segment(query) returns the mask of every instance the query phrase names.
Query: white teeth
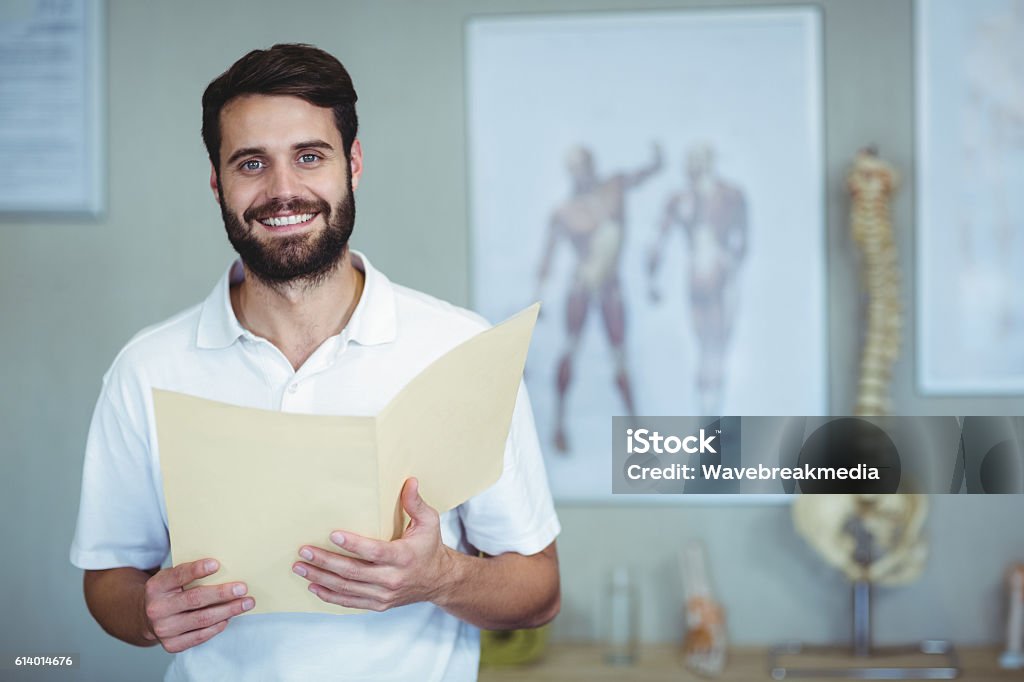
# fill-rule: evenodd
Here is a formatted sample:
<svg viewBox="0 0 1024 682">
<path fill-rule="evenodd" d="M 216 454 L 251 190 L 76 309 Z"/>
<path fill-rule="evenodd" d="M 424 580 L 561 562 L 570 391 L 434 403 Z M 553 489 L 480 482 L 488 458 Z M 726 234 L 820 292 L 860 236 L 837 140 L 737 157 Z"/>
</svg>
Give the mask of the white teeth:
<svg viewBox="0 0 1024 682">
<path fill-rule="evenodd" d="M 268 218 L 260 221 L 264 224 L 270 226 L 282 226 L 293 225 L 305 222 L 313 218 L 315 214 L 301 214 L 289 216 Z"/>
</svg>

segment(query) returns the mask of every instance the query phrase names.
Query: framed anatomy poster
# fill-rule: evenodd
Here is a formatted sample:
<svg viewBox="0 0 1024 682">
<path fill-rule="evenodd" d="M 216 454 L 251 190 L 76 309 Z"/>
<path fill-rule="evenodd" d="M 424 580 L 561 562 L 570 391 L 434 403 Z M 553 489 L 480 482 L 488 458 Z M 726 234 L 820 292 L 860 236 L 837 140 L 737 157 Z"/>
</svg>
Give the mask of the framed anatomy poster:
<svg viewBox="0 0 1024 682">
<path fill-rule="evenodd" d="M 921 0 L 915 3 L 917 34 L 917 205 L 918 381 L 923 392 L 931 394 L 1024 394 L 1024 191 L 1024 78 L 1024 2 L 1009 0 Z"/>
<path fill-rule="evenodd" d="M 812 7 L 765 10 L 656 12 L 474 18 L 467 24 L 466 57 L 472 251 L 472 294 L 475 308 L 494 322 L 538 299 L 544 302 L 525 372 L 554 493 L 559 500 L 610 500 L 612 415 L 814 415 L 827 413 L 827 390 L 820 16 Z"/>
</svg>

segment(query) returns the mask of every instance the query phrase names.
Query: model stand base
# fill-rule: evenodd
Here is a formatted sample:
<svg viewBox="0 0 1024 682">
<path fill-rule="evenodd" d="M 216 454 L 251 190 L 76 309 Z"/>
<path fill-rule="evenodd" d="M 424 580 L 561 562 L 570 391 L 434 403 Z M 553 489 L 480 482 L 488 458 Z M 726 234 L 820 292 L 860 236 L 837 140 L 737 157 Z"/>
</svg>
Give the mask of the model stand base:
<svg viewBox="0 0 1024 682">
<path fill-rule="evenodd" d="M 1020 669 L 1024 669 L 1024 653 L 1008 651 L 1000 655 L 999 664 L 1001 668 L 1011 670 Z"/>
<path fill-rule="evenodd" d="M 854 655 L 847 649 L 824 646 L 809 646 L 796 642 L 784 643 L 773 648 L 769 655 L 769 674 L 775 680 L 802 678 L 838 678 L 867 680 L 954 679 L 960 675 L 959 661 L 952 644 L 944 640 L 924 640 L 919 645 L 874 648 L 868 655 Z M 783 660 L 798 657 L 801 661 Z"/>
<path fill-rule="evenodd" d="M 839 678 L 869 680 L 954 679 L 960 675 L 959 660 L 951 643 L 945 640 L 925 640 L 917 645 L 888 647 L 873 647 L 871 631 L 871 584 L 865 580 L 853 583 L 853 638 L 852 647 L 806 646 L 798 642 L 784 643 L 773 648 L 769 654 L 769 672 L 772 678 L 778 680 L 790 678 Z M 800 665 L 786 665 L 782 659 L 786 657 L 800 657 Z"/>
</svg>

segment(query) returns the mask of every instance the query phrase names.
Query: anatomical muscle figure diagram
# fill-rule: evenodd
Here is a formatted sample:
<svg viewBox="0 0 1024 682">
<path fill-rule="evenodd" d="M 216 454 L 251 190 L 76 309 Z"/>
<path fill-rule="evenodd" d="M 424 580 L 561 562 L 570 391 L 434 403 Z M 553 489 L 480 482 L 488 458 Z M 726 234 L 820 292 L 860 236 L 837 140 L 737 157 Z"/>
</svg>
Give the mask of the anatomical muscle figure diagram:
<svg viewBox="0 0 1024 682">
<path fill-rule="evenodd" d="M 692 325 L 698 348 L 696 386 L 702 415 L 720 415 L 725 375 L 725 361 L 737 310 L 737 279 L 747 251 L 748 233 L 747 205 L 743 191 L 736 185 L 720 177 L 715 169 L 715 151 L 709 144 L 699 144 L 688 150 L 685 169 L 688 184 L 667 199 L 658 236 L 649 253 L 648 266 L 651 300 L 660 301 L 660 293 L 655 282 L 661 259 L 663 243 L 675 227 L 682 228 L 686 242 L 686 272 Z"/>
<path fill-rule="evenodd" d="M 572 244 L 575 268 L 566 303 L 567 341 L 558 365 L 555 446 L 561 453 L 569 450 L 565 419 L 568 390 L 572 381 L 573 367 L 585 321 L 592 303 L 599 306 L 603 318 L 605 334 L 613 349 L 616 385 L 629 416 L 635 416 L 635 408 L 625 354 L 625 314 L 619 271 L 626 220 L 625 201 L 627 191 L 642 183 L 662 167 L 661 147 L 654 145 L 652 161 L 640 170 L 598 177 L 591 151 L 584 147 L 574 147 L 568 152 L 566 160 L 573 186 L 572 195 L 554 210 L 549 222 L 547 239 L 538 274 L 538 295 L 547 279 L 555 250 L 562 239 Z"/>
</svg>

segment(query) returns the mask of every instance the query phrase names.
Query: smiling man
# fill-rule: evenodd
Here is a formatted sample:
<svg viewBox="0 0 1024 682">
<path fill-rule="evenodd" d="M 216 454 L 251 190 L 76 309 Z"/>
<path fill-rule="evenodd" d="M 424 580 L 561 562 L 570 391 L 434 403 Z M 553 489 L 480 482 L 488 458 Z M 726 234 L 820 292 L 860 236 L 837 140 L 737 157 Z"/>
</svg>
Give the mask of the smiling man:
<svg viewBox="0 0 1024 682">
<path fill-rule="evenodd" d="M 118 355 L 104 379 L 86 447 L 81 506 L 70 559 L 85 571 L 84 590 L 90 611 L 107 633 L 139 646 L 160 644 L 175 655 L 167 680 L 475 680 L 479 653 L 477 628 L 506 629 L 538 626 L 552 619 L 560 607 L 555 539 L 560 529 L 547 485 L 528 397 L 521 387 L 507 444 L 503 475 L 493 487 L 441 516 L 421 499 L 415 479 L 406 482 L 400 501 L 412 520 L 401 538 L 388 542 L 361 537 L 340 527 L 330 536 L 338 552 L 300 545 L 280 570 L 297 574 L 322 601 L 368 610 L 360 615 L 266 614 L 239 617 L 260 599 L 244 582 L 188 587 L 195 579 L 218 573 L 217 556 L 162 569 L 169 547 L 152 403 L 152 388 L 172 390 L 249 407 L 315 414 L 375 415 L 408 381 L 437 357 L 488 326 L 476 315 L 390 282 L 366 257 L 347 248 L 355 218 L 354 194 L 363 170 L 352 83 L 343 66 L 329 54 L 307 45 L 279 45 L 247 54 L 208 86 L 203 98 L 203 136 L 211 162 L 210 182 L 230 241 L 239 255 L 204 302 L 137 334 Z M 302 452 L 286 452 L 296 467 L 304 467 Z"/>
</svg>

